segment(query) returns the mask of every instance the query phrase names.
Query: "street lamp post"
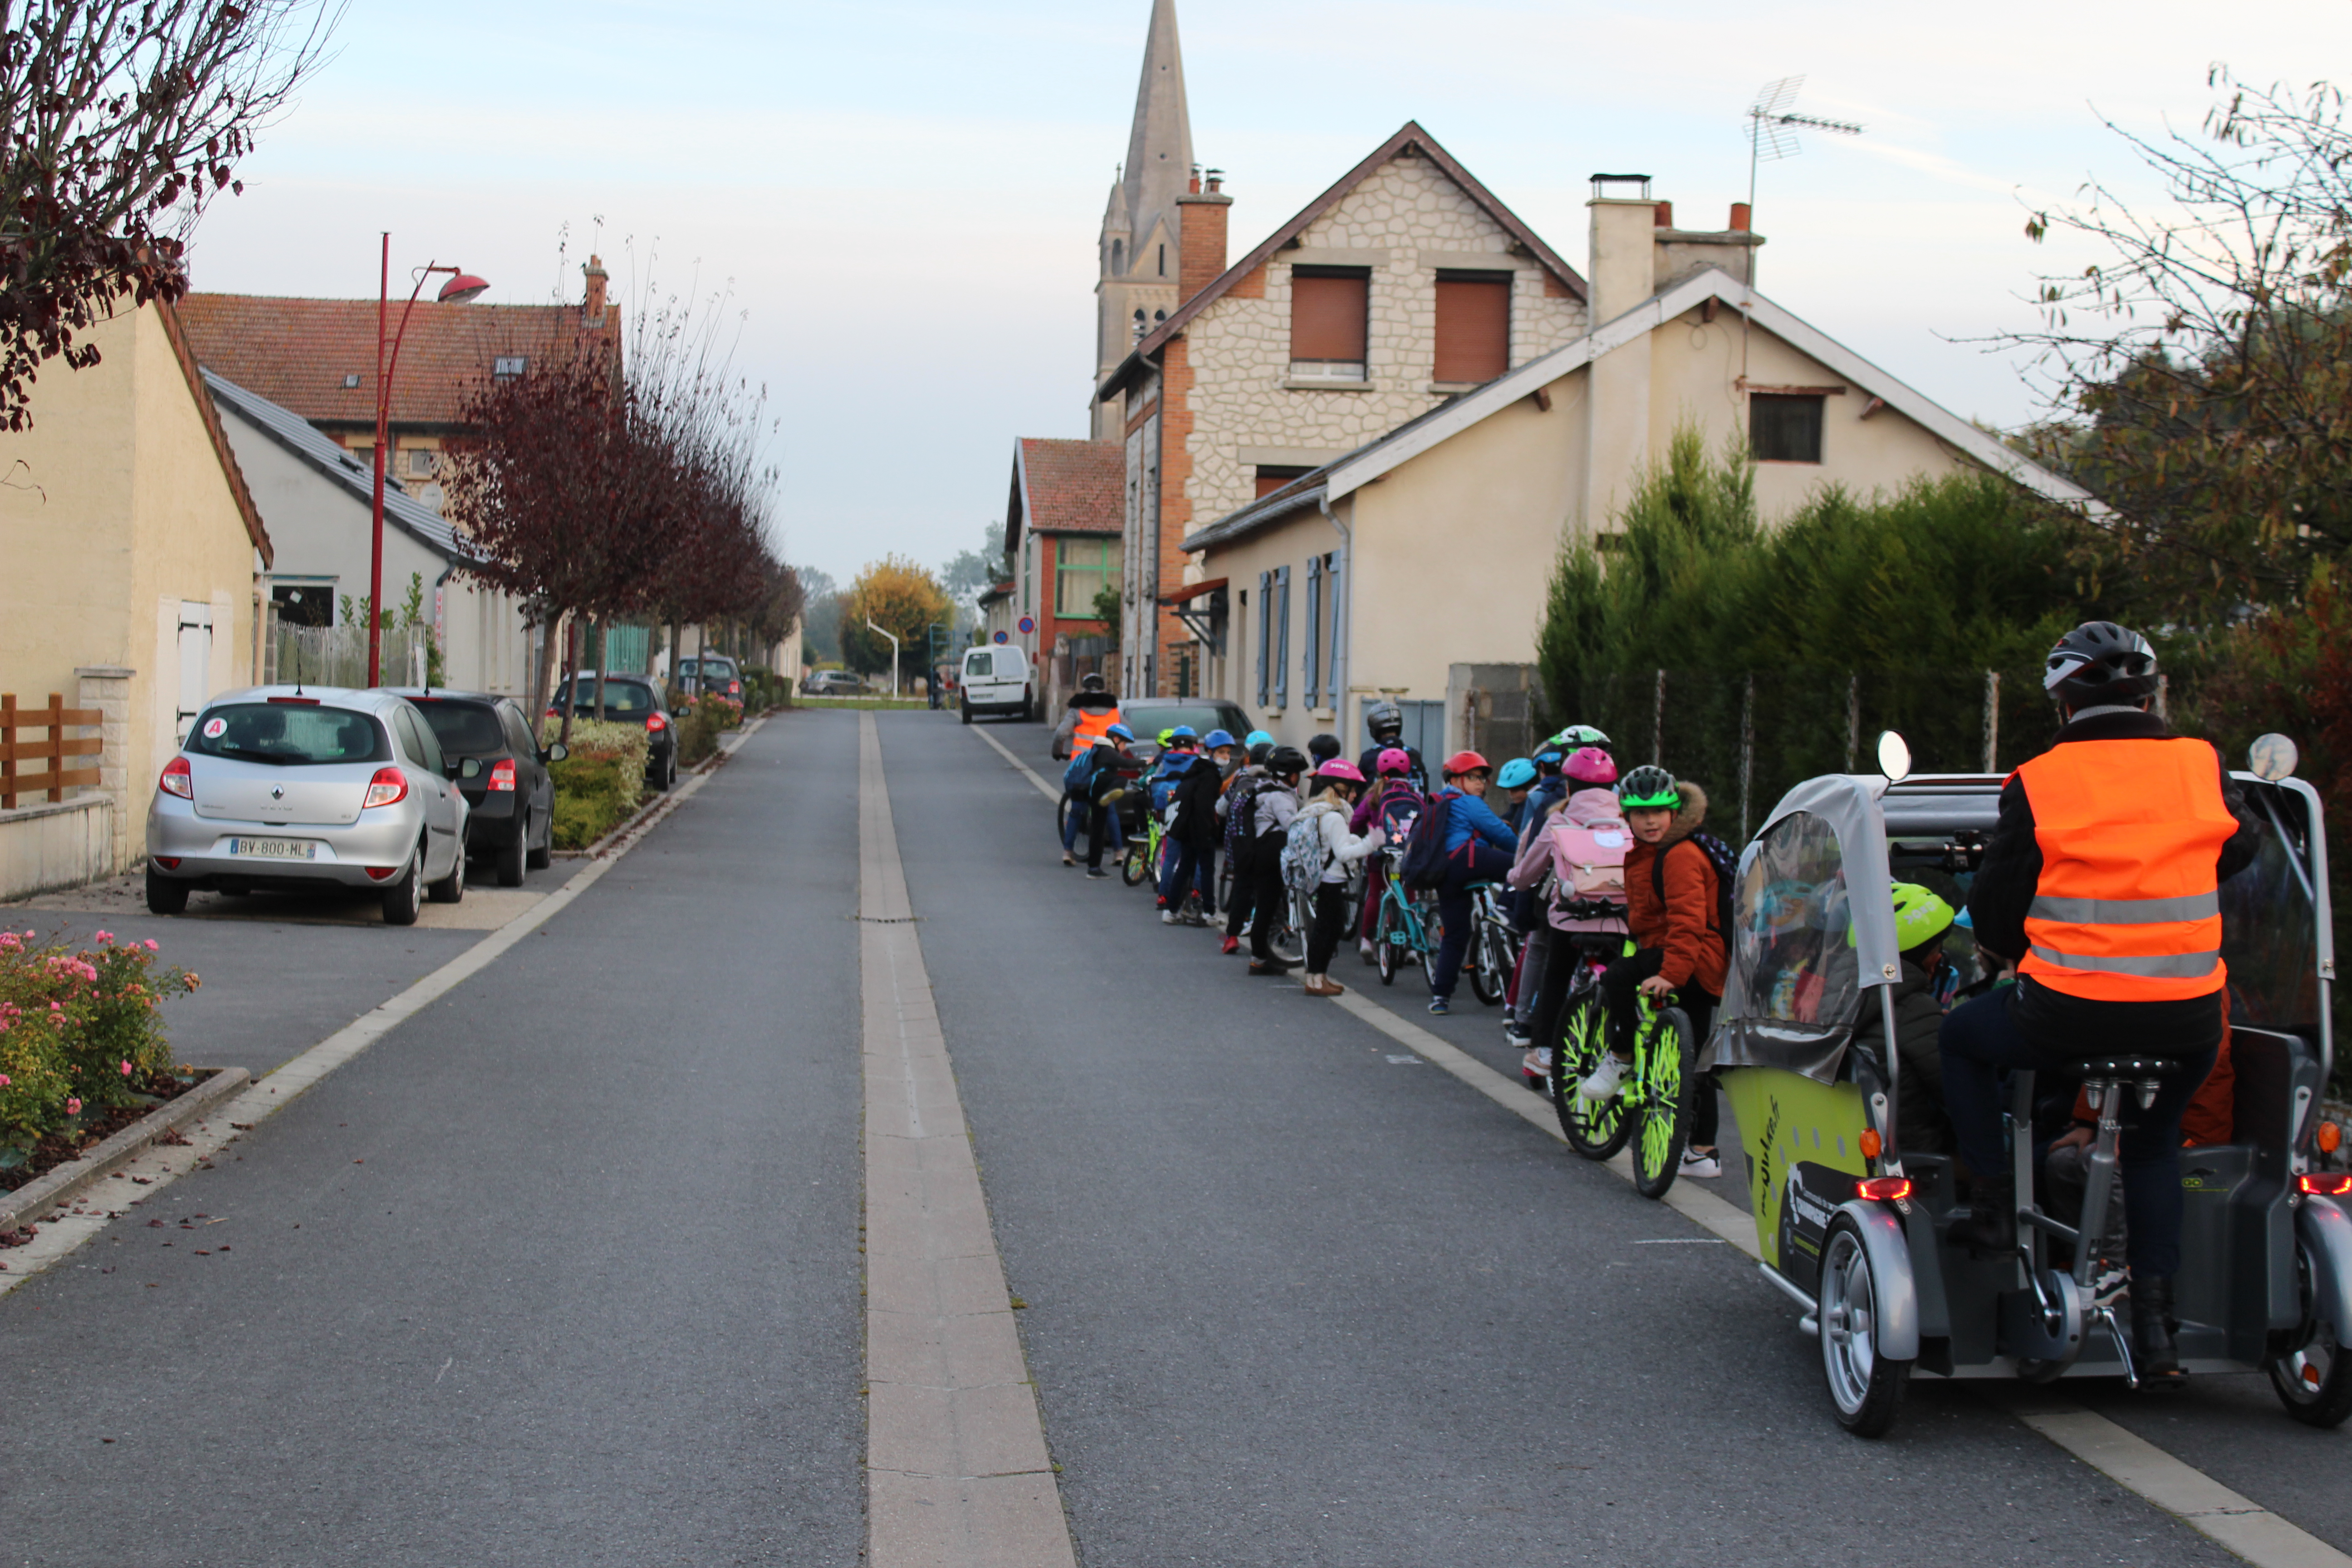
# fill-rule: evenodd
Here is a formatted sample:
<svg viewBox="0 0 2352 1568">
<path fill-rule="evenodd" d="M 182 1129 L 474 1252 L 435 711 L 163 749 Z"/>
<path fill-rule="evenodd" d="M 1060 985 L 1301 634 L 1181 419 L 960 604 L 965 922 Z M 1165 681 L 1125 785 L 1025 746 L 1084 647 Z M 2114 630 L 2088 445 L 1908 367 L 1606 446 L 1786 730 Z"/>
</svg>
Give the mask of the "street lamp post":
<svg viewBox="0 0 2352 1568">
<path fill-rule="evenodd" d="M 383 619 L 383 549 L 391 381 L 407 321 L 426 279 L 440 272 L 452 275 L 436 297 L 439 304 L 467 303 L 488 289 L 488 282 L 454 266 L 429 264 L 416 273 L 416 283 L 387 349 L 389 266 L 389 232 L 383 233 L 378 323 L 375 437 L 373 462 L 367 676 L 370 688 L 381 684 L 380 634 Z"/>
<path fill-rule="evenodd" d="M 898 697 L 898 658 L 900 639 L 878 626 L 868 617 L 866 624 L 878 635 L 882 636 L 891 643 L 893 650 L 891 665 L 892 680 L 891 687 L 891 699 L 894 702 Z"/>
</svg>

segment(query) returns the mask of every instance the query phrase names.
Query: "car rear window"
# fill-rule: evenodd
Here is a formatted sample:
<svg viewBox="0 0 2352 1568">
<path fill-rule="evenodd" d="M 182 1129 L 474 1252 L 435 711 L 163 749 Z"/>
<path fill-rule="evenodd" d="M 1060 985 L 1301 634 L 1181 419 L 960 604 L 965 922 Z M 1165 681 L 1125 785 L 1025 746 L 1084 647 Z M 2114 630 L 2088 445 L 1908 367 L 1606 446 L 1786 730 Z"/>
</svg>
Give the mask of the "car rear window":
<svg viewBox="0 0 2352 1568">
<path fill-rule="evenodd" d="M 656 710 L 657 705 L 651 687 L 636 681 L 609 677 L 604 683 L 604 704 L 607 717 L 642 717 Z M 590 679 L 581 683 L 577 713 L 591 715 L 594 713 L 597 692 L 595 680 Z M 568 680 L 560 687 L 555 705 L 560 709 L 572 684 Z"/>
<path fill-rule="evenodd" d="M 207 710 L 192 729 L 184 748 L 193 754 L 284 765 L 320 764 L 391 761 L 389 738 L 377 720 L 367 713 L 325 706 L 255 702 L 226 704 Z"/>
<path fill-rule="evenodd" d="M 1122 706 L 1122 716 L 1139 739 L 1154 739 L 1161 730 L 1183 726 L 1191 726 L 1198 735 L 1205 736 L 1212 730 L 1232 728 L 1223 711 L 1214 706 L 1174 703 L 1165 705 L 1131 703 Z"/>
<path fill-rule="evenodd" d="M 480 754 L 501 751 L 509 742 L 490 705 L 415 698 L 416 705 L 445 752 L 456 755 Z"/>
<path fill-rule="evenodd" d="M 990 678 L 992 671 L 993 656 L 987 652 L 978 652 L 967 656 L 964 669 L 965 678 Z"/>
</svg>

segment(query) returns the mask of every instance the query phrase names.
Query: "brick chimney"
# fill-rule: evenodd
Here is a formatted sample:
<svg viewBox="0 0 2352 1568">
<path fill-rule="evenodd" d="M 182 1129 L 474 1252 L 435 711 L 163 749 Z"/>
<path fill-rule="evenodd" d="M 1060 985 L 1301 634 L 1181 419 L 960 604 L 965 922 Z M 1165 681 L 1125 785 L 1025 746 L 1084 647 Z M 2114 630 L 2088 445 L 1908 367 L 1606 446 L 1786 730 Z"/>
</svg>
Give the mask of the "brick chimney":
<svg viewBox="0 0 2352 1568">
<path fill-rule="evenodd" d="M 606 310 L 608 274 L 602 265 L 600 258 L 593 254 L 584 267 L 585 289 L 583 310 L 583 325 L 593 328 L 603 326 Z"/>
<path fill-rule="evenodd" d="M 1224 272 L 1227 264 L 1228 211 L 1234 198 L 1222 193 L 1223 171 L 1207 170 L 1204 190 L 1199 176 L 1194 177 L 1192 192 L 1176 198 L 1180 212 L 1179 305 L 1189 300 Z"/>
</svg>

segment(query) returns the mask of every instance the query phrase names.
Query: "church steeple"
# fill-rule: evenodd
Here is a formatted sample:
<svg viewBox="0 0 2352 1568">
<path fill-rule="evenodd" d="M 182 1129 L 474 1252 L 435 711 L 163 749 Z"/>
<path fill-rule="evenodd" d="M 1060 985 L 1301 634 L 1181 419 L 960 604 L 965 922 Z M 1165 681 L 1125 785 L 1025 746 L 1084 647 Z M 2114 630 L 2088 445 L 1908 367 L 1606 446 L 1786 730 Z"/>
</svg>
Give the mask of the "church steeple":
<svg viewBox="0 0 2352 1568">
<path fill-rule="evenodd" d="M 1119 180 L 1110 193 L 1099 243 L 1098 337 L 1096 385 L 1128 355 L 1139 336 L 1176 307 L 1181 212 L 1177 199 L 1189 189 L 1193 156 L 1174 0 L 1154 0 L 1127 155 Z M 1097 437 L 1118 430 L 1118 410 L 1096 406 L 1092 422 Z"/>
</svg>

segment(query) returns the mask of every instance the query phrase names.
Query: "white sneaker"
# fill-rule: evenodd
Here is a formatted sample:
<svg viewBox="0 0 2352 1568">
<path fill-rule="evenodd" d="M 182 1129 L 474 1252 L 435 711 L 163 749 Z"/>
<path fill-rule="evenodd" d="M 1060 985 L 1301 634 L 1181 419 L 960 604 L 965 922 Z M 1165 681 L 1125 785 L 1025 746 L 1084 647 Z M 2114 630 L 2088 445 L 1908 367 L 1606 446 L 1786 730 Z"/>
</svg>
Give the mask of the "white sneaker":
<svg viewBox="0 0 2352 1568">
<path fill-rule="evenodd" d="M 1163 908 L 1160 912 L 1160 917 L 1163 924 L 1171 925 L 1178 923 L 1177 912 L 1172 910 Z"/>
<path fill-rule="evenodd" d="M 1580 1083 L 1579 1095 L 1587 1100 L 1604 1101 L 1617 1097 L 1625 1068 L 1630 1064 L 1621 1061 L 1612 1054 L 1605 1054 L 1599 1067 Z"/>
<path fill-rule="evenodd" d="M 1686 1148 L 1683 1153 L 1678 1173 L 1683 1177 L 1715 1178 L 1721 1176 L 1721 1164 L 1718 1156 L 1701 1153 L 1697 1151 Z"/>
<path fill-rule="evenodd" d="M 1523 1073 L 1532 1079 L 1549 1079 L 1551 1065 L 1551 1053 L 1549 1047 L 1538 1047 L 1528 1050 L 1523 1060 Z"/>
</svg>

